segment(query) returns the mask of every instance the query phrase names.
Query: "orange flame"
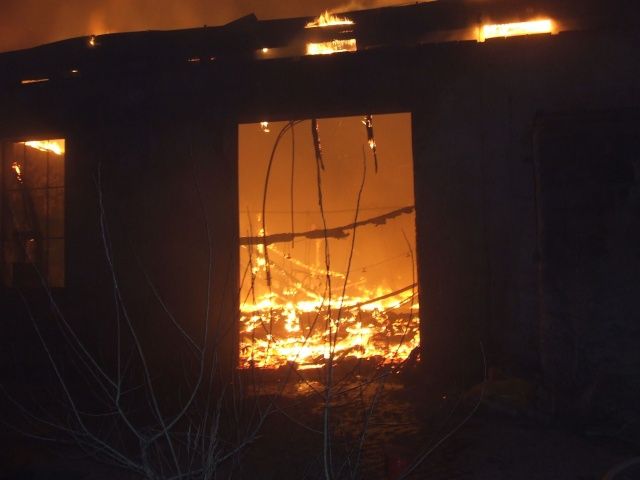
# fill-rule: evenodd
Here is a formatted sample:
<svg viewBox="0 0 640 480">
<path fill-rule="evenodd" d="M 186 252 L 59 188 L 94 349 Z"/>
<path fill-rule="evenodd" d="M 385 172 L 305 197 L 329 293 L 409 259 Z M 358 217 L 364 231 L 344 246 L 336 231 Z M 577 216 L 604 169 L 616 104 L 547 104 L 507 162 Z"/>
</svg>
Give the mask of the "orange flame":
<svg viewBox="0 0 640 480">
<path fill-rule="evenodd" d="M 341 52 L 350 52 L 357 51 L 357 43 L 355 38 L 350 39 L 336 39 L 324 42 L 310 43 L 306 44 L 306 55 L 316 55 L 331 54 Z M 341 26 L 354 25 L 353 21 L 345 17 L 340 17 L 332 14 L 328 11 L 326 11 L 314 20 L 306 24 L 305 28 L 321 28 L 335 26 Z"/>
<path fill-rule="evenodd" d="M 20 142 L 28 147 L 33 148 L 40 151 L 46 152 L 50 152 L 54 154 L 59 156 L 65 153 L 65 140 L 45 140 L 43 141 L 32 141 Z"/>
<path fill-rule="evenodd" d="M 503 24 L 487 24 L 478 29 L 478 41 L 483 42 L 488 39 L 495 38 L 503 38 L 526 35 L 550 33 L 555 33 L 557 29 L 554 21 L 550 19 L 542 19 L 524 22 L 520 22 Z"/>
<path fill-rule="evenodd" d="M 344 52 L 352 52 L 357 51 L 357 44 L 356 39 L 349 39 L 345 40 L 334 40 L 326 42 L 312 43 L 308 43 L 306 46 L 306 55 L 323 55 Z"/>
<path fill-rule="evenodd" d="M 327 10 L 316 19 L 306 24 L 305 28 L 319 28 L 331 26 L 342 25 L 352 25 L 355 23 L 348 18 L 336 16 L 332 14 Z"/>
<path fill-rule="evenodd" d="M 347 358 L 368 359 L 378 358 L 381 363 L 398 363 L 406 359 L 414 348 L 419 347 L 419 337 L 417 312 L 419 307 L 414 300 L 414 293 L 410 291 L 391 298 L 366 304 L 368 297 L 340 297 L 330 300 L 319 298 L 312 300 L 293 302 L 284 297 L 266 295 L 254 305 L 244 307 L 241 312 L 240 366 L 246 368 L 252 366 L 271 368 L 282 366 L 293 362 L 299 367 L 311 368 L 323 366 L 325 361 L 332 355 L 335 360 Z"/>
<path fill-rule="evenodd" d="M 398 292 L 393 292 L 380 288 L 374 291 L 361 290 L 361 295 L 327 298 L 306 289 L 299 282 L 277 294 L 272 291 L 242 305 L 240 323 L 240 367 L 276 368 L 293 363 L 300 370 L 323 367 L 329 357 L 337 361 L 348 358 L 363 359 L 375 359 L 376 363 L 393 364 L 403 362 L 420 343 L 417 292 L 413 286 Z M 254 275 L 266 269 L 267 263 L 264 253 L 264 246 L 258 245 L 253 271 Z M 268 246 L 269 250 L 278 253 L 274 246 Z"/>
<path fill-rule="evenodd" d="M 12 170 L 15 172 L 16 178 L 20 184 L 22 181 L 22 174 L 21 167 L 19 163 L 14 161 L 11 166 Z"/>
</svg>

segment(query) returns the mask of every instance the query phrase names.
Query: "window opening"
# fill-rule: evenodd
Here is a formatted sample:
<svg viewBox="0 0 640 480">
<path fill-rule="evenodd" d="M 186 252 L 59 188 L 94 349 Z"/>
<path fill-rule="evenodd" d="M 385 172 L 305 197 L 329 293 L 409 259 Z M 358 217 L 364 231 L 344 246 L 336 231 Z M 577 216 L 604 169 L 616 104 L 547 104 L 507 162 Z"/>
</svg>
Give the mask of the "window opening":
<svg viewBox="0 0 640 480">
<path fill-rule="evenodd" d="M 1 238 L 1 269 L 3 285 L 11 287 L 36 287 L 44 284 L 50 287 L 63 287 L 65 282 L 65 254 L 64 249 L 65 227 L 65 163 L 66 147 L 64 139 L 51 139 L 47 140 L 31 140 L 19 142 L 6 142 L 2 143 Z"/>
</svg>

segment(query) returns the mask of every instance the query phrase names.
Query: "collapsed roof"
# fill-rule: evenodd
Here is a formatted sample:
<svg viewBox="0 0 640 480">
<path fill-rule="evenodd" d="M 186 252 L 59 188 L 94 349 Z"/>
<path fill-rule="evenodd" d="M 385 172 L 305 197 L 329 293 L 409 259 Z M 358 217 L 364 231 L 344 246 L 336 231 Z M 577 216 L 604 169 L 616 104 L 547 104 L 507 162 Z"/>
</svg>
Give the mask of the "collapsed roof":
<svg viewBox="0 0 640 480">
<path fill-rule="evenodd" d="M 597 0 L 440 0 L 431 2 L 342 13 L 353 23 L 330 25 L 323 29 L 304 28 L 313 20 L 309 17 L 261 21 L 252 14 L 220 27 L 206 27 L 182 30 L 133 32 L 74 38 L 25 50 L 0 54 L 0 86 L 6 86 L 53 81 L 117 71 L 122 72 L 161 71 L 184 67 L 188 64 L 200 64 L 229 60 L 265 60 L 306 55 L 305 46 L 312 42 L 350 41 L 360 51 L 384 48 L 405 47 L 438 42 L 477 41 L 476 32 L 481 25 L 489 23 L 500 24 L 546 18 L 552 19 L 559 31 L 637 28 L 639 18 L 637 3 L 630 0 L 615 0 L 604 2 Z"/>
</svg>

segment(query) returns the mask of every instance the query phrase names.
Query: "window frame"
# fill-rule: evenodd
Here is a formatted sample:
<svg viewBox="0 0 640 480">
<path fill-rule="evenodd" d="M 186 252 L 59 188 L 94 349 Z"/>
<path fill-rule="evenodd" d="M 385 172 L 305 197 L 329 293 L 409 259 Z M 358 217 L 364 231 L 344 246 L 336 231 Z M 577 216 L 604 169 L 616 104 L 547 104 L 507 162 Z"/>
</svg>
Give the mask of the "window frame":
<svg viewBox="0 0 640 480">
<path fill-rule="evenodd" d="M 9 188 L 6 176 L 6 164 L 11 158 L 9 151 L 15 144 L 30 141 L 41 141 L 64 140 L 64 148 L 61 185 L 50 186 L 50 166 L 48 161 L 46 177 L 46 186 L 29 188 L 28 191 L 46 191 L 46 207 L 45 214 L 46 226 L 43 230 L 42 239 L 44 245 L 43 254 L 39 261 L 45 273 L 46 288 L 53 290 L 61 290 L 67 287 L 67 215 L 68 211 L 67 204 L 67 176 L 68 148 L 69 142 L 68 135 L 58 131 L 16 136 L 0 137 L 0 288 L 7 290 L 31 290 L 43 287 L 39 285 L 27 284 L 21 285 L 16 283 L 14 278 L 10 278 L 7 269 L 11 268 L 10 262 L 5 262 L 5 242 L 10 241 L 5 238 L 5 226 L 8 204 L 7 192 L 17 190 Z M 50 233 L 51 229 L 50 194 L 54 190 L 61 190 L 62 216 L 61 222 L 62 236 L 51 237 Z M 62 242 L 61 281 L 52 284 L 50 270 L 50 244 L 51 240 Z"/>
</svg>

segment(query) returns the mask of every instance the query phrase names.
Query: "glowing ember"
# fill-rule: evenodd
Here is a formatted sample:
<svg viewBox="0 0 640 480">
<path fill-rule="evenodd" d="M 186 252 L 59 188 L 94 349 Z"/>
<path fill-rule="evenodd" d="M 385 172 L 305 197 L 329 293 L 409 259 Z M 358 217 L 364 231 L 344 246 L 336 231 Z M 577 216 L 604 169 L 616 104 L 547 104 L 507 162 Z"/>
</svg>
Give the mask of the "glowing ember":
<svg viewBox="0 0 640 480">
<path fill-rule="evenodd" d="M 49 78 L 40 78 L 36 79 L 26 79 L 21 81 L 21 84 L 25 85 L 27 84 L 31 84 L 44 83 L 49 81 Z"/>
<path fill-rule="evenodd" d="M 20 164 L 17 162 L 13 162 L 11 166 L 12 170 L 15 172 L 16 178 L 18 182 L 22 183 L 23 179 L 22 178 L 22 173 Z"/>
<path fill-rule="evenodd" d="M 410 286 L 400 291 L 392 292 L 380 288 L 376 291 L 362 291 L 361 296 L 350 296 L 326 298 L 304 288 L 302 284 L 298 283 L 279 293 L 269 293 L 244 304 L 241 310 L 240 327 L 240 368 L 275 368 L 291 364 L 302 370 L 323 367 L 332 350 L 334 361 L 350 358 L 359 359 L 374 359 L 377 363 L 390 364 L 403 362 L 420 343 L 417 294 L 416 286 Z M 267 268 L 263 245 L 257 245 L 253 274 L 257 274 Z M 271 255 L 279 253 L 274 246 L 268 246 Z"/>
<path fill-rule="evenodd" d="M 64 140 L 46 140 L 44 141 L 32 141 L 20 142 L 28 147 L 33 148 L 40 151 L 46 152 L 50 152 L 56 155 L 63 155 L 65 152 L 65 145 Z"/>
<path fill-rule="evenodd" d="M 262 122 L 260 122 L 260 126 L 261 130 L 265 133 L 270 133 L 269 122 L 265 121 Z"/>
<path fill-rule="evenodd" d="M 368 140 L 368 144 L 371 150 L 375 152 L 377 148 L 376 142 L 373 133 L 373 124 L 372 117 L 369 115 L 364 118 L 362 123 L 367 129 Z"/>
<path fill-rule="evenodd" d="M 316 19 L 306 24 L 305 28 L 314 28 L 334 26 L 341 25 L 352 25 L 355 23 L 348 18 L 336 16 L 326 11 Z"/>
<path fill-rule="evenodd" d="M 331 54 L 341 52 L 352 52 L 357 51 L 357 44 L 356 39 L 349 39 L 345 40 L 335 40 L 317 43 L 308 43 L 306 46 L 306 55 L 318 55 Z"/>
<path fill-rule="evenodd" d="M 556 29 L 554 21 L 550 19 L 544 19 L 540 20 L 502 24 L 483 25 L 478 32 L 478 41 L 483 43 L 486 39 L 497 38 L 503 38 L 535 34 L 554 33 Z"/>
<path fill-rule="evenodd" d="M 331 300 L 331 320 L 329 321 L 329 305 L 321 300 L 282 303 L 276 298 L 263 298 L 256 306 L 243 308 L 241 319 L 240 348 L 240 364 L 244 369 L 252 366 L 272 368 L 294 363 L 300 368 L 322 367 L 331 354 L 329 349 L 333 348 L 335 361 L 347 358 L 366 359 L 376 359 L 381 363 L 398 363 L 406 359 L 414 348 L 419 347 L 417 304 L 411 304 L 413 294 L 408 292 L 389 300 L 365 305 L 362 298 L 339 298 Z M 408 311 L 414 306 L 413 315 Z"/>
<path fill-rule="evenodd" d="M 97 41 L 95 36 L 90 36 L 87 41 L 88 46 L 90 47 L 94 47 L 97 45 Z"/>
</svg>

